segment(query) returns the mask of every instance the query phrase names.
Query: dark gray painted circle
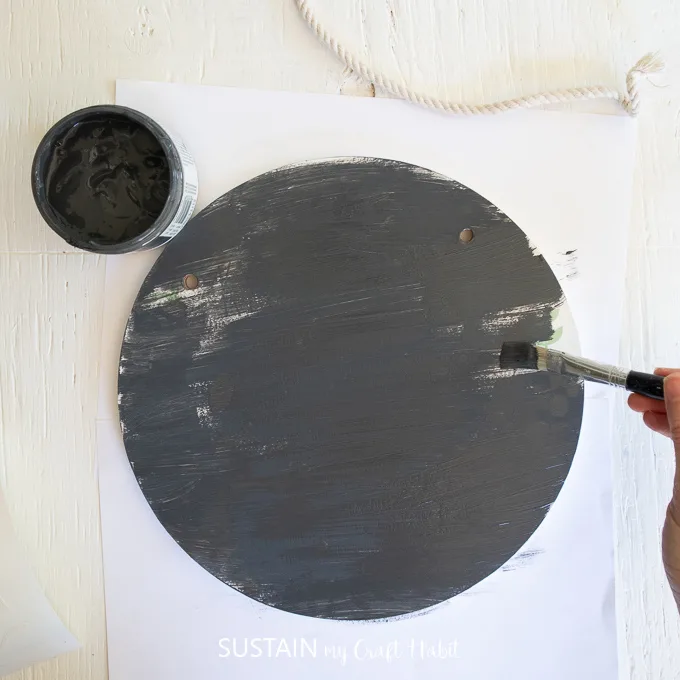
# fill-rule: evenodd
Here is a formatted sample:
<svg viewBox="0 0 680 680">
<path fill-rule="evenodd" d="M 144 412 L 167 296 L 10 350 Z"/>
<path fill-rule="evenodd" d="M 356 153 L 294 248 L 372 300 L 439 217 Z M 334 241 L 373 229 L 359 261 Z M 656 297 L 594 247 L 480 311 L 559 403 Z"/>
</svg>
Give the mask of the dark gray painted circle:
<svg viewBox="0 0 680 680">
<path fill-rule="evenodd" d="M 340 619 L 366 619 L 400 615 L 434 605 L 474 585 L 506 562 L 533 533 L 560 489 L 576 449 L 583 407 L 582 386 L 568 379 L 543 374 L 505 375 L 496 366 L 503 339 L 546 340 L 552 335 L 550 314 L 561 301 L 561 289 L 543 258 L 533 255 L 521 230 L 488 201 L 466 187 L 413 165 L 376 159 L 343 159 L 284 168 L 261 176 L 229 192 L 195 218 L 169 245 L 143 284 L 132 312 L 122 350 L 119 390 L 126 449 L 141 488 L 161 523 L 182 548 L 209 572 L 250 597 L 289 612 Z M 199 278 L 196 290 L 184 289 L 188 273 Z M 464 227 L 475 232 L 467 245 L 458 239 Z"/>
</svg>

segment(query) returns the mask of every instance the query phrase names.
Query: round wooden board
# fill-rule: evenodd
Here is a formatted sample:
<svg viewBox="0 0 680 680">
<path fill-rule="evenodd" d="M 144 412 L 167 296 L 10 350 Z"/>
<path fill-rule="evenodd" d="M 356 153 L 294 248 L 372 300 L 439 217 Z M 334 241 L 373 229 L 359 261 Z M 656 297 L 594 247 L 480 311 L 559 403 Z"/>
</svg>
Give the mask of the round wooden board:
<svg viewBox="0 0 680 680">
<path fill-rule="evenodd" d="M 232 190 L 203 211 L 169 244 L 144 282 L 128 323 L 120 363 L 120 413 L 127 453 L 142 490 L 161 523 L 184 550 L 213 575 L 252 598 L 292 613 L 339 619 L 373 619 L 406 614 L 434 605 L 467 589 L 503 565 L 532 535 L 561 488 L 577 446 L 583 407 L 583 387 L 575 380 L 538 373 L 512 375 L 496 368 L 502 340 L 544 341 L 552 336 L 551 317 L 563 302 L 561 288 L 543 258 L 534 255 L 523 232 L 492 204 L 468 188 L 425 169 L 395 161 L 350 158 L 300 164 L 264 174 Z M 472 229 L 472 241 L 460 240 L 463 229 Z"/>
</svg>

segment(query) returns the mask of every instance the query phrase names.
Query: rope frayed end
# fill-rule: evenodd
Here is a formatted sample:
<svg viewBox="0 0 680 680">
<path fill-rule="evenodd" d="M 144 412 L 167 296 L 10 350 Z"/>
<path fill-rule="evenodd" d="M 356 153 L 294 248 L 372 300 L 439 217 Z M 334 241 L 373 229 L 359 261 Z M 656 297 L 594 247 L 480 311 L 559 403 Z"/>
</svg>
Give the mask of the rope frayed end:
<svg viewBox="0 0 680 680">
<path fill-rule="evenodd" d="M 627 75 L 626 82 L 627 95 L 621 99 L 621 103 L 625 110 L 632 116 L 638 116 L 640 105 L 640 96 L 638 87 L 640 79 L 645 79 L 651 74 L 661 72 L 665 67 L 665 63 L 658 53 L 648 53 L 641 58 L 629 71 Z"/>
<path fill-rule="evenodd" d="M 646 75 L 652 73 L 657 73 L 663 71 L 665 67 L 665 63 L 658 52 L 656 53 L 649 53 L 643 56 L 633 67 L 631 71 L 642 75 Z"/>
</svg>

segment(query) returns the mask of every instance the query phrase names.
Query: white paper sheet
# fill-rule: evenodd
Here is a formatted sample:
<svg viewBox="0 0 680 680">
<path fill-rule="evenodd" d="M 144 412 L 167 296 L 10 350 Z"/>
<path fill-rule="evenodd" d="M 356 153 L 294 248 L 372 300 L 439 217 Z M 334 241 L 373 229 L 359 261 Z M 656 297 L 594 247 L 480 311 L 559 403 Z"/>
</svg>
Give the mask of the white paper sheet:
<svg viewBox="0 0 680 680">
<path fill-rule="evenodd" d="M 77 648 L 79 644 L 66 629 L 51 607 L 29 567 L 16 540 L 7 508 L 0 489 L 0 677 L 25 667 Z"/>
<path fill-rule="evenodd" d="M 480 680 L 521 676 L 524 680 L 590 677 L 615 679 L 616 671 L 609 446 L 611 390 L 588 385 L 581 440 L 566 484 L 541 527 L 508 565 L 465 593 L 420 615 L 384 622 L 354 623 L 312 619 L 285 613 L 256 603 L 218 581 L 186 556 L 155 519 L 131 472 L 118 429 L 116 384 L 119 351 L 125 323 L 140 284 L 158 252 L 108 258 L 98 433 L 110 672 L 112 680 L 211 678 L 340 677 L 350 672 L 356 678 L 429 676 Z M 585 355 L 605 361 L 617 360 L 633 159 L 634 125 L 628 118 L 553 112 L 519 112 L 491 118 L 458 118 L 423 110 L 399 101 L 252 91 L 120 81 L 116 102 L 144 111 L 180 135 L 196 157 L 200 182 L 199 209 L 244 180 L 283 164 L 338 155 L 381 156 L 418 164 L 449 176 L 481 193 L 521 226 L 553 267 L 566 294 Z"/>
</svg>

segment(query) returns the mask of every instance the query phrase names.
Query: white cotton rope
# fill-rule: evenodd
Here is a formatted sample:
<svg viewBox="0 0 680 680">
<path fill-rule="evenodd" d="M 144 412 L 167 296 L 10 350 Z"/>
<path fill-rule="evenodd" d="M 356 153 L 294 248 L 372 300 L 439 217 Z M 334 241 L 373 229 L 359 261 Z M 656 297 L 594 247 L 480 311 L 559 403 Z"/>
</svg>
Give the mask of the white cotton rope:
<svg viewBox="0 0 680 680">
<path fill-rule="evenodd" d="M 305 20 L 320 40 L 336 54 L 345 65 L 364 79 L 395 96 L 426 107 L 457 114 L 494 114 L 521 108 L 530 108 L 543 105 L 593 99 L 610 99 L 618 101 L 625 111 L 632 116 L 637 116 L 640 105 L 639 80 L 651 73 L 658 72 L 664 68 L 663 62 L 656 54 L 647 54 L 639 60 L 627 74 L 625 93 L 603 86 L 594 86 L 556 90 L 492 103 L 477 105 L 470 105 L 430 96 L 414 91 L 405 85 L 376 72 L 353 55 L 320 24 L 306 0 L 295 0 L 298 8 Z"/>
</svg>

